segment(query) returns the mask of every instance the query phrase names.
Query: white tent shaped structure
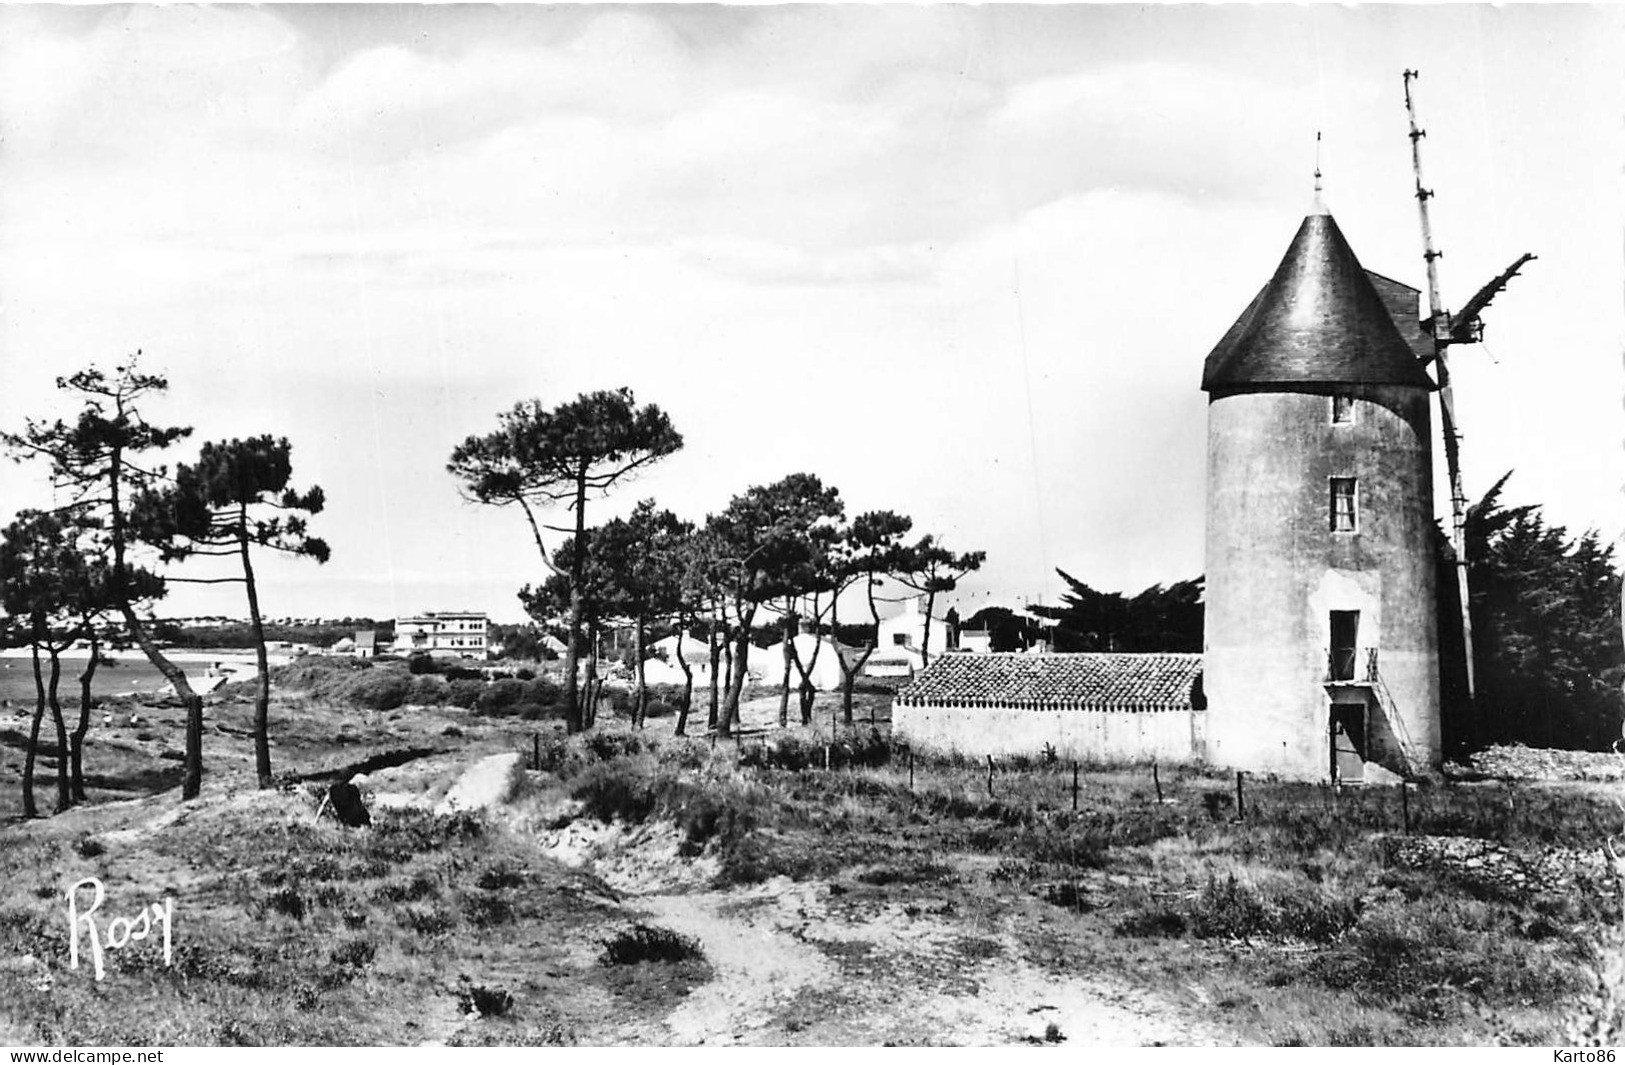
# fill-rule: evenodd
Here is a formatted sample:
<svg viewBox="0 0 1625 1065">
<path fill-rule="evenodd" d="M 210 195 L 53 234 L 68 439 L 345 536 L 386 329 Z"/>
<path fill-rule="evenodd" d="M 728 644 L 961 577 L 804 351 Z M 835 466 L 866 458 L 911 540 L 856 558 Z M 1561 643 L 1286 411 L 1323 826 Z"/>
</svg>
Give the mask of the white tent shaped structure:
<svg viewBox="0 0 1625 1065">
<path fill-rule="evenodd" d="M 794 649 L 804 667 L 813 659 L 814 652 L 817 647 L 817 661 L 811 666 L 810 681 L 817 691 L 836 691 L 842 687 L 843 679 L 840 661 L 841 646 L 830 637 L 815 637 L 811 634 L 804 633 L 794 637 Z M 777 685 L 783 677 L 785 646 L 782 641 L 764 649 L 752 651 L 750 663 L 763 673 L 764 682 Z M 792 689 L 799 688 L 801 681 L 801 673 L 792 662 L 790 666 L 790 684 Z"/>
</svg>

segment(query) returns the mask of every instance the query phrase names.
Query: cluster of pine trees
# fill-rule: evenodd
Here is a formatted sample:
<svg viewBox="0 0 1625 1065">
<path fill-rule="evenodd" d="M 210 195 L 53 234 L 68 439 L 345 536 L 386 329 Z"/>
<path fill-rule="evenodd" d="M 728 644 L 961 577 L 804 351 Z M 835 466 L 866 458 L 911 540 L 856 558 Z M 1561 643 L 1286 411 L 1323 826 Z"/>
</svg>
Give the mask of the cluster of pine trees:
<svg viewBox="0 0 1625 1065">
<path fill-rule="evenodd" d="M 1538 504 L 1504 506 L 1501 499 L 1510 474 L 1502 477 L 1468 513 L 1466 525 L 1477 697 L 1467 704 L 1459 622 L 1459 601 L 1447 541 L 1440 534 L 1440 638 L 1447 741 L 1458 748 L 1518 742 L 1529 746 L 1611 750 L 1625 723 L 1625 643 L 1621 623 L 1622 577 L 1615 563 L 1613 547 L 1592 530 L 1574 537 L 1564 526 L 1547 523 Z"/>
</svg>

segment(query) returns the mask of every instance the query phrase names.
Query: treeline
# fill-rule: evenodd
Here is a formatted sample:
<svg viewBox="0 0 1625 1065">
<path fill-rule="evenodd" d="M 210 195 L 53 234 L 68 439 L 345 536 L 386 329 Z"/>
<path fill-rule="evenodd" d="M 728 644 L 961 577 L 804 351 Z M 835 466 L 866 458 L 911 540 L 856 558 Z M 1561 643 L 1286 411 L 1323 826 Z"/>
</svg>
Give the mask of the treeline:
<svg viewBox="0 0 1625 1065">
<path fill-rule="evenodd" d="M 630 389 L 589 393 L 550 409 L 535 399 L 499 415 L 496 431 L 467 439 L 453 451 L 448 466 L 469 500 L 514 509 L 524 517 L 547 576 L 518 593 L 530 617 L 563 627 L 564 637 L 564 709 L 568 732 L 590 728 L 601 682 L 599 635 L 612 625 L 632 629 L 635 676 L 632 717 L 640 727 L 647 713 L 646 646 L 658 626 L 703 633 L 710 665 L 706 726 L 731 736 L 748 673 L 753 633 L 762 618 L 770 618 L 784 636 L 779 718 L 787 724 L 793 676 L 803 722 L 810 720 L 814 693 L 811 677 L 825 643 L 815 640 L 805 661 L 794 643 L 798 632 L 841 632 L 840 612 L 849 592 L 858 595 L 876 630 L 885 589 L 926 598 L 927 639 L 934 600 L 983 563 L 984 552 L 954 552 L 929 533 L 914 540 L 912 519 L 891 511 L 870 511 L 848 518 L 839 491 L 808 472 L 742 490 L 722 510 L 692 522 L 645 499 L 628 516 L 593 526 L 587 522 L 588 504 L 683 446 L 683 438 L 658 406 L 637 406 Z M 680 639 L 675 661 L 686 677 L 675 729 L 683 735 L 693 711 L 694 676 Z M 852 662 L 837 655 L 844 682 L 844 714 L 851 721 L 853 681 L 875 648 L 871 641 Z"/>
<path fill-rule="evenodd" d="M 259 638 L 251 622 L 183 626 L 166 620 L 156 620 L 151 627 L 156 640 L 171 647 L 192 649 L 231 648 L 255 648 Z M 263 638 L 270 643 L 287 642 L 327 648 L 343 639 L 353 637 L 357 630 L 373 629 L 381 642 L 393 638 L 394 620 L 380 622 L 369 619 L 357 619 L 353 624 L 295 625 L 267 622 L 262 625 Z"/>
<path fill-rule="evenodd" d="M 1530 746 L 1606 750 L 1621 740 L 1625 714 L 1625 644 L 1621 628 L 1622 577 L 1614 562 L 1614 549 L 1592 530 L 1574 537 L 1564 526 L 1548 524 L 1537 505 L 1503 506 L 1501 498 L 1510 474 L 1502 477 L 1468 513 L 1466 526 L 1477 698 L 1467 701 L 1454 559 L 1444 536 L 1439 534 L 1440 641 L 1447 741 L 1454 747 L 1468 749 L 1494 743 L 1521 743 Z"/>
<path fill-rule="evenodd" d="M 168 450 L 191 435 L 191 427 L 154 425 L 143 412 L 169 388 L 166 378 L 139 371 L 139 352 L 110 374 L 89 368 L 55 382 L 79 408 L 72 419 L 27 420 L 22 431 L 0 433 L 0 444 L 15 460 L 39 463 L 49 471 L 58 505 L 49 510 L 24 510 L 0 534 L 0 637 L 10 646 L 30 646 L 37 698 L 28 739 L 22 785 L 24 814 L 37 817 L 34 778 L 43 721 L 49 711 L 57 743 L 57 811 L 85 800 L 82 752 L 94 702 L 90 688 L 105 647 L 135 644 L 172 687 L 187 712 L 182 797 L 197 797 L 202 781 L 202 701 L 182 669 L 165 655 L 149 611 L 173 582 L 234 583 L 243 587 L 258 664 L 253 735 L 259 786 L 272 786 L 268 733 L 269 684 L 265 630 L 254 572 L 254 556 L 267 550 L 327 561 L 328 545 L 308 532 L 306 518 L 323 510 L 323 491 L 293 489 L 289 441 L 267 435 L 203 443 L 193 459 L 170 469 L 160 461 Z M 77 643 L 88 643 L 90 653 L 81 676 L 78 721 L 69 737 L 59 692 L 63 651 Z M 224 560 L 214 576 L 179 576 L 170 567 L 206 557 Z"/>
<path fill-rule="evenodd" d="M 1202 599 L 1205 578 L 1199 577 L 1168 585 L 1156 584 L 1133 596 L 1099 591 L 1059 569 L 1055 570 L 1069 587 L 1060 606 L 1029 605 L 1028 612 L 1054 623 L 1051 631 L 1056 652 L 1202 652 L 1204 611 Z"/>
</svg>

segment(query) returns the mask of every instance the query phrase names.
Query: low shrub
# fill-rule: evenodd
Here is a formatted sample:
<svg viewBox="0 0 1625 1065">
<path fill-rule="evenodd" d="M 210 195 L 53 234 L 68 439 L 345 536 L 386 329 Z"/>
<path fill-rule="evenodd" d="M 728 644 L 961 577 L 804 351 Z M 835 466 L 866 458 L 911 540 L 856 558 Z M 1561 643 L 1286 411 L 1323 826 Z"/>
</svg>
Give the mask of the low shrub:
<svg viewBox="0 0 1625 1065">
<path fill-rule="evenodd" d="M 704 958 L 697 940 L 668 929 L 639 923 L 605 941 L 600 960 L 604 965 L 631 965 L 643 963 L 673 963 Z"/>
<path fill-rule="evenodd" d="M 525 872 L 521 869 L 516 869 L 506 863 L 498 862 L 485 869 L 476 881 L 477 887 L 487 890 L 501 890 L 521 887 L 525 882 Z"/>
<path fill-rule="evenodd" d="M 475 1015 L 481 1017 L 500 1016 L 510 1011 L 514 1004 L 513 996 L 505 989 L 469 984 L 465 977 L 457 993 L 460 1011 L 466 1015 Z"/>
<path fill-rule="evenodd" d="M 392 710 L 404 705 L 413 683 L 411 675 L 392 669 L 377 669 L 356 675 L 344 685 L 343 699 L 356 707 L 373 710 Z"/>
<path fill-rule="evenodd" d="M 361 968 L 372 962 L 376 953 L 376 945 L 367 940 L 356 939 L 347 941 L 332 949 L 329 954 L 329 960 L 335 965 L 350 968 Z"/>
<path fill-rule="evenodd" d="M 488 892 L 480 892 L 464 897 L 464 913 L 468 920 L 477 927 L 489 927 L 511 922 L 515 916 L 514 908 L 510 900 L 499 894 Z"/>
<path fill-rule="evenodd" d="M 607 761 L 637 755 L 649 750 L 652 745 L 636 732 L 606 731 L 594 731 L 586 737 L 584 744 L 585 750 L 600 761 Z"/>
<path fill-rule="evenodd" d="M 283 887 L 267 897 L 267 907 L 273 912 L 279 913 L 297 920 L 302 920 L 306 911 L 305 899 L 293 887 Z"/>
<path fill-rule="evenodd" d="M 484 682 L 477 679 L 457 678 L 447 680 L 447 689 L 446 704 L 466 709 L 474 709 L 485 689 Z"/>
<path fill-rule="evenodd" d="M 1320 943 L 1337 941 L 1357 925 L 1360 915 L 1358 905 L 1313 884 L 1295 884 L 1266 890 L 1231 876 L 1210 878 L 1195 900 L 1182 910 L 1156 902 L 1129 916 L 1118 929 L 1126 935 L 1174 937 L 1190 934 L 1200 938 L 1230 939 L 1265 938 L 1292 938 Z"/>
<path fill-rule="evenodd" d="M 414 901 L 437 896 L 440 889 L 438 883 L 425 875 L 418 875 L 408 880 L 387 882 L 377 889 L 378 896 L 388 901 L 395 902 Z"/>
<path fill-rule="evenodd" d="M 405 702 L 414 705 L 440 705 L 446 703 L 449 693 L 449 687 L 446 681 L 438 675 L 426 674 L 413 677 Z"/>
<path fill-rule="evenodd" d="M 512 678 L 504 678 L 489 683 L 485 685 L 477 701 L 475 708 L 479 713 L 494 716 L 508 716 L 515 713 L 515 709 L 525 692 L 526 683 Z"/>
<path fill-rule="evenodd" d="M 397 917 L 398 922 L 418 935 L 431 937 L 446 934 L 455 924 L 455 917 L 440 905 L 417 906 L 409 905 L 399 909 Z"/>
<path fill-rule="evenodd" d="M 408 671 L 414 675 L 437 675 L 442 671 L 439 662 L 431 655 L 422 652 L 411 654 L 407 659 Z"/>
</svg>

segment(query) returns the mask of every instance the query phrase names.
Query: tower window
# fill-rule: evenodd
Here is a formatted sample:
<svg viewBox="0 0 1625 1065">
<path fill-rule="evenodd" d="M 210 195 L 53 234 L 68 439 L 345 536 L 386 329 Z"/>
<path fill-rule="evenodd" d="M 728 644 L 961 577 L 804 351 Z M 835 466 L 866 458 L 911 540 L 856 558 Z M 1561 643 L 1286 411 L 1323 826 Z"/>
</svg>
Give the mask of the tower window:
<svg viewBox="0 0 1625 1065">
<path fill-rule="evenodd" d="M 1350 394 L 1340 394 L 1331 396 L 1331 420 L 1333 424 L 1350 424 L 1354 422 L 1354 397 Z"/>
<path fill-rule="evenodd" d="M 1330 529 L 1334 532 L 1357 532 L 1357 495 L 1355 478 L 1334 477 L 1330 479 Z"/>
</svg>

